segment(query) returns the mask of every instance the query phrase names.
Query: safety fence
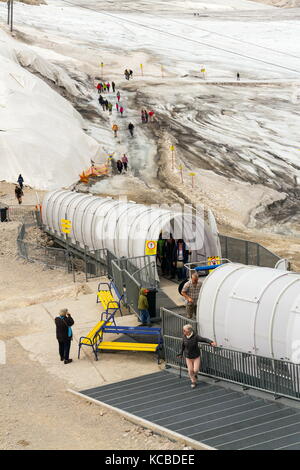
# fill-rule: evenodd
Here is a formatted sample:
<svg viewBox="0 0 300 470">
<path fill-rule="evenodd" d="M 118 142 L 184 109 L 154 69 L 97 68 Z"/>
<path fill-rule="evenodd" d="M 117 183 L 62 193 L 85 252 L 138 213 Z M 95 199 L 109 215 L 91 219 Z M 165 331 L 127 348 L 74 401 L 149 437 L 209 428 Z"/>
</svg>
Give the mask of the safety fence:
<svg viewBox="0 0 300 470">
<path fill-rule="evenodd" d="M 219 235 L 220 242 L 222 253 L 222 257 L 228 259 L 233 262 L 249 265 L 268 267 L 274 268 L 281 259 L 280 257 L 258 243 L 254 242 L 227 236 Z"/>
<path fill-rule="evenodd" d="M 267 392 L 272 393 L 277 397 L 286 397 L 300 400 L 300 365 L 286 361 L 258 356 L 253 354 L 217 347 L 213 347 L 207 344 L 203 343 L 199 344 L 201 355 L 201 366 L 200 373 L 204 375 L 240 385 L 247 388 L 251 388 Z M 182 338 L 182 328 L 187 323 L 192 324 L 194 331 L 198 332 L 197 323 L 187 319 L 169 310 L 162 308 L 161 313 L 165 360 L 167 367 L 173 367 L 187 369 L 181 358 L 176 357 L 181 352 Z"/>
<path fill-rule="evenodd" d="M 34 223 L 39 221 L 39 212 L 34 205 L 10 205 L 12 206 L 8 206 L 8 220 L 11 221 L 17 221 L 29 223 L 33 222 Z"/>
<path fill-rule="evenodd" d="M 138 278 L 135 277 L 135 272 L 131 273 L 130 271 L 131 267 L 131 263 L 126 262 L 129 260 L 122 258 L 120 259 L 112 260 L 111 264 L 112 266 L 112 278 L 117 289 L 120 295 L 124 295 L 124 302 L 126 306 L 129 310 L 138 314 L 138 301 L 140 289 L 143 287 L 149 287 L 149 281 L 147 286 L 144 281 L 138 276 Z M 137 268 L 134 267 L 136 272 Z"/>
<path fill-rule="evenodd" d="M 118 265 L 120 269 L 127 271 L 139 284 L 146 288 L 155 288 L 159 286 L 159 278 L 157 274 L 156 263 L 156 255 L 146 255 L 144 256 L 133 257 L 127 258 L 123 257 L 118 259 L 115 256 L 114 262 Z M 110 258 L 112 255 L 110 252 L 109 254 Z"/>
</svg>

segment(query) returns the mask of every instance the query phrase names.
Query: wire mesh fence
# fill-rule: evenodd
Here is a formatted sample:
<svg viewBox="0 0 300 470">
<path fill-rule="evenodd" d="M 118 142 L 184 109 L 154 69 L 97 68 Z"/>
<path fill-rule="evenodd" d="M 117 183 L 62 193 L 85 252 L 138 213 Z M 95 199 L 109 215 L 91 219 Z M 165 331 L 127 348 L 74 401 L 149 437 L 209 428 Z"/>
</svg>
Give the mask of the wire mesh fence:
<svg viewBox="0 0 300 470">
<path fill-rule="evenodd" d="M 248 387 L 272 393 L 276 396 L 282 396 L 295 399 L 300 400 L 300 364 L 293 363 L 277 359 L 269 358 L 239 351 L 217 347 L 213 347 L 204 343 L 200 344 L 201 366 L 200 373 L 212 377 Z M 177 356 L 181 351 L 183 326 L 187 323 L 191 324 L 195 332 L 198 332 L 198 326 L 196 322 L 187 319 L 169 310 L 162 308 L 161 313 L 165 360 L 167 365 L 177 368 L 181 367 L 186 370 L 186 364 Z"/>
<path fill-rule="evenodd" d="M 249 265 L 268 267 L 274 268 L 281 257 L 280 257 L 258 243 L 241 239 L 221 235 L 219 235 L 222 253 L 222 257 L 226 258 L 233 262 Z"/>
</svg>

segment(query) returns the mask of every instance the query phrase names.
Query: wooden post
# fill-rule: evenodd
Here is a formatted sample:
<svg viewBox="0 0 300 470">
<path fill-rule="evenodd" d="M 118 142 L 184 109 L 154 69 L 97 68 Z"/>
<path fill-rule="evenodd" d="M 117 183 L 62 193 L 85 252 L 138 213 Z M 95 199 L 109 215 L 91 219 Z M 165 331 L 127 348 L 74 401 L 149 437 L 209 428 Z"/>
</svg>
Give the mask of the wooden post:
<svg viewBox="0 0 300 470">
<path fill-rule="evenodd" d="M 184 183 L 183 176 L 183 165 L 180 165 L 179 167 L 181 178 L 181 183 L 183 184 Z"/>
<path fill-rule="evenodd" d="M 174 170 L 175 166 L 175 160 L 174 155 L 175 147 L 176 146 L 172 145 L 171 144 L 170 149 L 172 153 L 172 170 Z"/>
<path fill-rule="evenodd" d="M 195 186 L 195 179 L 196 173 L 192 172 L 190 173 L 189 173 L 192 178 L 192 188 L 196 187 Z"/>
<path fill-rule="evenodd" d="M 104 64 L 102 61 L 100 65 L 101 69 L 101 78 L 103 81 L 103 72 Z"/>
</svg>

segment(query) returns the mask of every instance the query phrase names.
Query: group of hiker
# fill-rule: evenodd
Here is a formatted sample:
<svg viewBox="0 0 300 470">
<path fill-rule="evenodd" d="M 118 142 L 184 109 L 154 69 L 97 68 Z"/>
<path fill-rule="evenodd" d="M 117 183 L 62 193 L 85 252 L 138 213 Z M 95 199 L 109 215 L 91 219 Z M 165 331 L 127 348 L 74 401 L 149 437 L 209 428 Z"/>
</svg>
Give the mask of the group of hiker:
<svg viewBox="0 0 300 470">
<path fill-rule="evenodd" d="M 125 69 L 124 74 L 125 78 L 128 80 L 131 78 L 133 78 L 133 72 L 134 71 L 130 70 Z"/>
<path fill-rule="evenodd" d="M 119 174 L 123 174 L 123 168 L 125 172 L 127 172 L 128 166 L 128 159 L 126 154 L 123 154 L 122 158 L 118 160 L 117 161 L 117 167 Z"/>
<path fill-rule="evenodd" d="M 111 85 L 110 82 L 105 83 L 99 82 L 97 85 L 97 89 L 99 94 L 101 94 L 103 92 L 109 92 L 111 87 L 114 94 L 115 90 L 115 83 L 112 81 Z"/>
<path fill-rule="evenodd" d="M 175 240 L 172 235 L 167 239 L 162 238 L 162 234 L 160 234 L 159 239 L 157 245 L 157 261 L 159 262 L 161 270 L 163 276 L 168 276 L 173 280 L 177 274 L 178 281 L 180 281 L 186 277 L 185 267 L 184 266 L 188 261 L 189 255 L 190 253 L 186 246 L 186 243 L 181 239 Z"/>
<path fill-rule="evenodd" d="M 148 123 L 149 120 L 152 121 L 154 115 L 154 111 L 152 110 L 148 112 L 144 109 L 142 109 L 141 112 L 141 119 L 142 123 Z"/>
<path fill-rule="evenodd" d="M 113 106 L 111 102 L 110 102 L 106 99 L 103 98 L 101 94 L 100 94 L 98 99 L 100 106 L 102 106 L 103 111 L 109 111 L 110 114 L 112 114 L 112 110 Z"/>
</svg>

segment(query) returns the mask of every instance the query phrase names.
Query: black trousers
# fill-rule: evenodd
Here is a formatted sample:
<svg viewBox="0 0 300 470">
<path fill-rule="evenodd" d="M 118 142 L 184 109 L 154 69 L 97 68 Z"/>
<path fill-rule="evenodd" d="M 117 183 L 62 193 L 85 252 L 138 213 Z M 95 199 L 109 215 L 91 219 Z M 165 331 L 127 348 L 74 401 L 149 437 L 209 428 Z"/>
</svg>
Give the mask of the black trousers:
<svg viewBox="0 0 300 470">
<path fill-rule="evenodd" d="M 67 339 L 69 340 L 62 342 L 58 341 L 59 345 L 59 353 L 61 358 L 65 360 L 67 360 L 69 359 L 69 355 L 71 344 L 71 339 Z"/>
</svg>

